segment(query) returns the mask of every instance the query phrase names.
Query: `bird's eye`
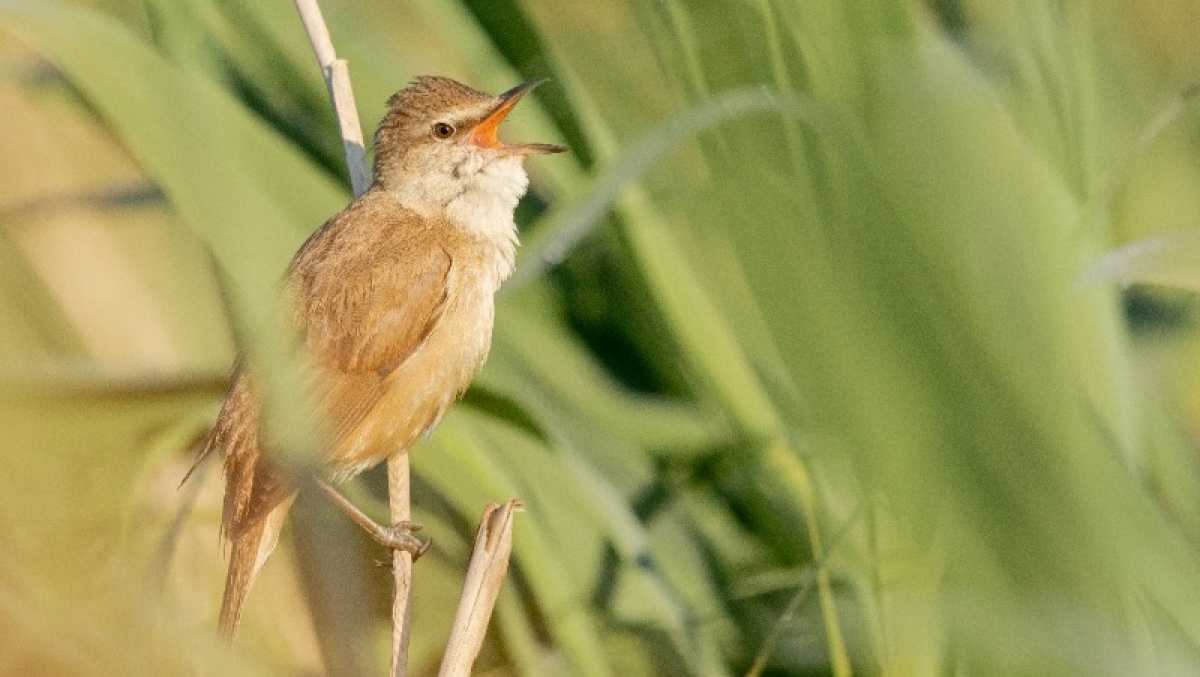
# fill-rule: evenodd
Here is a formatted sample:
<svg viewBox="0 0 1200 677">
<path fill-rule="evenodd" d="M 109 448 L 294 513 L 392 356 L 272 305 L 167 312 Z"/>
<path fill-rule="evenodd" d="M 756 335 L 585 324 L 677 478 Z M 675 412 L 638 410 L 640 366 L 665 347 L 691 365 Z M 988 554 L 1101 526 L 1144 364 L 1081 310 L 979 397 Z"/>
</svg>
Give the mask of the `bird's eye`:
<svg viewBox="0 0 1200 677">
<path fill-rule="evenodd" d="M 443 122 L 438 122 L 433 125 L 432 132 L 435 137 L 439 139 L 446 139 L 451 137 L 455 132 L 455 128 L 450 124 Z"/>
</svg>

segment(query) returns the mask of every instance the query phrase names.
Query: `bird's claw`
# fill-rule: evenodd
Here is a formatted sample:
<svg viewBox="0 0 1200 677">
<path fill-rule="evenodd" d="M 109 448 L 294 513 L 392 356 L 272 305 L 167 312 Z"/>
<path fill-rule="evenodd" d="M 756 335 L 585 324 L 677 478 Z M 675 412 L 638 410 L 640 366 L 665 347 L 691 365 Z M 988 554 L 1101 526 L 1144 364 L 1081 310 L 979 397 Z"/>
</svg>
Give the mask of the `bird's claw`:
<svg viewBox="0 0 1200 677">
<path fill-rule="evenodd" d="M 432 544 L 432 539 L 422 539 L 415 536 L 412 533 L 421 530 L 422 525 L 409 521 L 403 521 L 384 529 L 379 540 L 382 545 L 394 550 L 409 552 L 415 561 L 428 551 Z"/>
</svg>

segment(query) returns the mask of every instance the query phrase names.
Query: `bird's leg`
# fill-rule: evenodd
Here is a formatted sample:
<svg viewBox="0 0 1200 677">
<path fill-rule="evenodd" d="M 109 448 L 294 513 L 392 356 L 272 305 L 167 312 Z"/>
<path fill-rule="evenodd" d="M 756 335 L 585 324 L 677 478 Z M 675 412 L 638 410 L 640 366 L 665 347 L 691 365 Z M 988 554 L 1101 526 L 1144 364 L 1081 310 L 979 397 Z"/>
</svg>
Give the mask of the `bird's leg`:
<svg viewBox="0 0 1200 677">
<path fill-rule="evenodd" d="M 332 502 L 379 544 L 390 549 L 406 551 L 412 554 L 414 562 L 431 547 L 431 540 L 423 540 L 414 536 L 413 532 L 420 530 L 421 526 L 414 522 L 401 522 L 389 527 L 379 524 L 363 512 L 336 489 L 323 480 L 317 480 L 317 484 Z"/>
</svg>

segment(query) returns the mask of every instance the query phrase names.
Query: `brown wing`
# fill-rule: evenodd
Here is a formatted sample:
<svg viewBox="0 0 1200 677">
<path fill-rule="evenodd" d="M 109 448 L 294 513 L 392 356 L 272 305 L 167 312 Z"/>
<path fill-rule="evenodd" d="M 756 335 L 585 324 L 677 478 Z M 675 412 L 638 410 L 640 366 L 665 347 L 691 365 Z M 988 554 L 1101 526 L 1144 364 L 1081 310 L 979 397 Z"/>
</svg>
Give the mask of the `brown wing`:
<svg viewBox="0 0 1200 677">
<path fill-rule="evenodd" d="M 320 296 L 307 298 L 303 328 L 309 352 L 319 364 L 327 369 L 348 374 L 370 373 L 383 376 L 392 371 L 417 349 L 435 326 L 442 313 L 447 297 L 446 283 L 452 264 L 450 256 L 439 247 L 420 252 L 404 252 L 398 256 L 386 256 L 366 269 L 343 274 L 322 289 Z"/>
<path fill-rule="evenodd" d="M 322 370 L 324 411 L 330 416 L 333 435 L 331 453 L 336 454 L 341 440 L 375 405 L 386 388 L 385 379 L 422 345 L 439 321 L 447 300 L 447 281 L 454 262 L 437 241 L 435 226 L 400 208 L 367 209 L 344 212 L 349 221 L 329 224 L 326 242 L 310 242 L 299 255 L 289 283 L 309 353 Z"/>
</svg>

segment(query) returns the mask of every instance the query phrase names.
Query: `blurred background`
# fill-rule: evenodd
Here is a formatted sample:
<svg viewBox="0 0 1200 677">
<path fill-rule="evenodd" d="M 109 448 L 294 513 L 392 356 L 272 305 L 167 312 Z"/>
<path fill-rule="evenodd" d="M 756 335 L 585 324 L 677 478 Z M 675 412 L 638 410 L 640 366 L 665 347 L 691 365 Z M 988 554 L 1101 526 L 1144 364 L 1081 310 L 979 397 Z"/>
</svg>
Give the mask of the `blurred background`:
<svg viewBox="0 0 1200 677">
<path fill-rule="evenodd" d="M 1182 675 L 1200 672 L 1200 199 L 1200 2 L 1140 0 L 804 0 L 557 2 L 549 0 L 322 0 L 335 45 L 349 65 L 368 135 L 390 94 L 418 74 L 444 74 L 496 93 L 532 76 L 552 77 L 506 124 L 508 139 L 566 142 L 572 154 L 529 162 L 534 187 L 518 212 L 524 243 L 516 277 L 503 290 L 492 357 L 473 390 L 413 456 L 415 512 L 435 546 L 415 569 L 414 674 L 436 673 L 477 520 L 486 502 L 521 496 L 512 569 L 476 672 L 488 675 Z M 237 349 L 270 362 L 276 283 L 299 242 L 350 199 L 339 137 L 310 46 L 290 0 L 5 0 L 0 11 L 0 674 L 35 675 L 384 674 L 388 658 L 391 579 L 384 552 L 333 514 L 299 513 L 251 594 L 239 640 L 227 648 L 214 635 L 225 562 L 218 533 L 221 480 L 217 463 L 178 486 L 217 409 Z M 386 516 L 385 476 L 377 470 L 347 488 L 371 515 Z"/>
</svg>

